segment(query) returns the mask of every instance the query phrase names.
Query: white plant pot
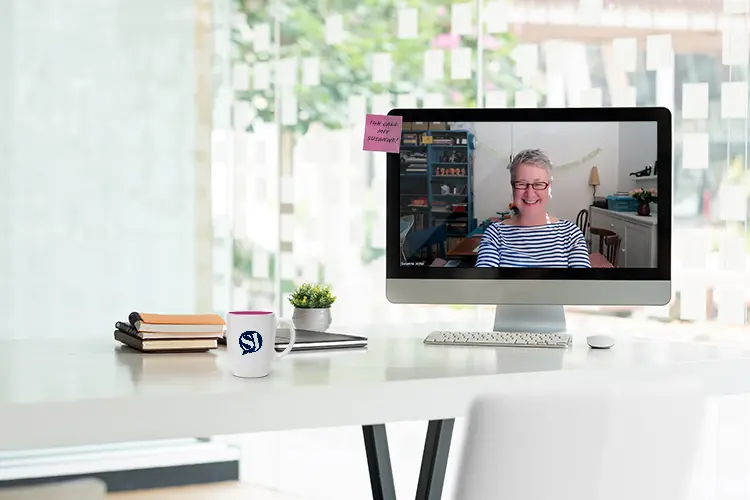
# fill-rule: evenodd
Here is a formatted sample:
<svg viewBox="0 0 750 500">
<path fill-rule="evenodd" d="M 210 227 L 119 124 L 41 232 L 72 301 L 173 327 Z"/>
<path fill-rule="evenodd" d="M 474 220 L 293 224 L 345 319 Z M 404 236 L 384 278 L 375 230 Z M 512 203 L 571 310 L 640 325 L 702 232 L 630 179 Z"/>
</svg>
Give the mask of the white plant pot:
<svg viewBox="0 0 750 500">
<path fill-rule="evenodd" d="M 293 313 L 292 320 L 296 329 L 318 331 L 326 331 L 332 322 L 330 308 L 295 308 Z"/>
</svg>

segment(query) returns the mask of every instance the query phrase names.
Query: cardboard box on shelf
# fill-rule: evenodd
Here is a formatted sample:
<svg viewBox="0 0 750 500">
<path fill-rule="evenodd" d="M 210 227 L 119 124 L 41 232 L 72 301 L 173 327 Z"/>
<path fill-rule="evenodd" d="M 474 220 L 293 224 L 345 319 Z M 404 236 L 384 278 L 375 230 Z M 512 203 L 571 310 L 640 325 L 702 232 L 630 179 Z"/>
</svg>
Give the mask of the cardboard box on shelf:
<svg viewBox="0 0 750 500">
<path fill-rule="evenodd" d="M 443 122 L 430 122 L 429 125 L 429 130 L 434 131 L 444 131 L 448 129 L 447 123 Z"/>
<path fill-rule="evenodd" d="M 411 125 L 411 130 L 414 131 L 427 131 L 428 129 L 428 123 L 424 122 L 412 122 Z"/>
<path fill-rule="evenodd" d="M 411 122 L 403 122 L 402 127 L 402 131 L 404 131 L 408 132 L 412 131 L 412 126 Z"/>
</svg>

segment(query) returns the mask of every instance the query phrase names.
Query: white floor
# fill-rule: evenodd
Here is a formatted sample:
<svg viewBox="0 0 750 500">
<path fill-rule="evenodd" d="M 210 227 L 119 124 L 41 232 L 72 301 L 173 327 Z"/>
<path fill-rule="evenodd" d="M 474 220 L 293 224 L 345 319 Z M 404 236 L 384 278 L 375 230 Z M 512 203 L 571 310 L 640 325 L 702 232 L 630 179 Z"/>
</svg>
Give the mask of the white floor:
<svg viewBox="0 0 750 500">
<path fill-rule="evenodd" d="M 239 445 L 243 448 L 242 480 L 268 491 L 279 492 L 269 498 L 284 500 L 370 500 L 369 483 L 360 427 L 348 427 L 290 432 L 254 434 L 224 438 Z M 712 402 L 706 429 L 706 437 L 694 475 L 692 493 L 689 500 L 747 500 L 750 496 L 750 396 L 720 398 Z M 388 427 L 391 455 L 398 498 L 413 498 L 415 490 L 426 424 L 418 422 L 392 424 Z M 463 434 L 463 422 L 457 421 L 443 498 L 451 499 Z"/>
</svg>

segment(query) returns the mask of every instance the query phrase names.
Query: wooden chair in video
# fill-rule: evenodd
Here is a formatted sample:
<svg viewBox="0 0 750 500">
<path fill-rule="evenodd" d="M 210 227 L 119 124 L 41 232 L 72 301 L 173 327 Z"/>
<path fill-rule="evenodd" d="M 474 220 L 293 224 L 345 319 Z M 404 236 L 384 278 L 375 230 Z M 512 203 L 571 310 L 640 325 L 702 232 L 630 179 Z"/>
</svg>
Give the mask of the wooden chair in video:
<svg viewBox="0 0 750 500">
<path fill-rule="evenodd" d="M 604 238 L 604 245 L 605 245 L 603 253 L 608 261 L 616 268 L 618 267 L 618 262 L 620 250 L 621 242 L 621 238 L 617 235 L 612 236 L 608 236 Z"/>
<path fill-rule="evenodd" d="M 577 215 L 576 220 L 576 224 L 581 231 L 584 235 L 585 238 L 587 234 L 589 215 L 588 209 L 582 209 Z"/>
<path fill-rule="evenodd" d="M 618 236 L 617 233 L 611 230 L 592 226 L 589 229 L 589 233 L 591 237 L 593 244 L 593 237 L 598 235 L 598 246 L 596 249 L 590 248 L 590 251 L 596 251 L 603 254 L 605 253 L 604 239 L 608 237 L 614 236 Z"/>
</svg>

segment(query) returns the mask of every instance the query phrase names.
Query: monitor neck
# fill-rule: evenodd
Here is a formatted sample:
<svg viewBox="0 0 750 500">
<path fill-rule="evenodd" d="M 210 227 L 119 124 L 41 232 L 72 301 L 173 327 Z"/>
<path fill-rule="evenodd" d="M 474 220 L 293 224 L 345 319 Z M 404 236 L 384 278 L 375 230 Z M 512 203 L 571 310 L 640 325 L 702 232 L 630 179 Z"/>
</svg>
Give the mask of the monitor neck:
<svg viewBox="0 0 750 500">
<path fill-rule="evenodd" d="M 557 333 L 566 331 L 566 322 L 564 308 L 560 305 L 497 305 L 495 315 L 493 331 L 519 332 Z"/>
</svg>

